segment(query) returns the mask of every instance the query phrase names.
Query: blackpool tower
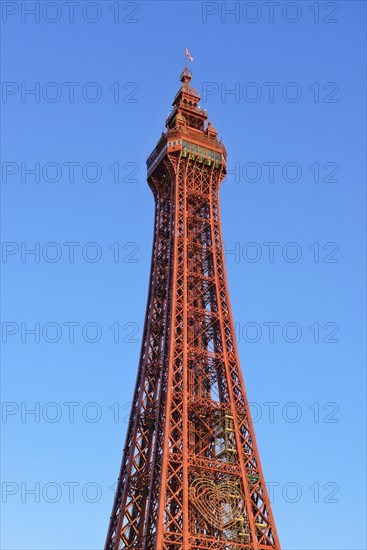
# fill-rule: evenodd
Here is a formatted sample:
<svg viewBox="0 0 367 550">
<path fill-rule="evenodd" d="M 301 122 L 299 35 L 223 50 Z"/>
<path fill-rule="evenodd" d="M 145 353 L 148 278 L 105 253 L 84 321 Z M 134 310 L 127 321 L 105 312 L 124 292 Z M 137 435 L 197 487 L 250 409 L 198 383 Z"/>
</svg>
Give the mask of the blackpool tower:
<svg viewBox="0 0 367 550">
<path fill-rule="evenodd" d="M 191 73 L 186 66 L 181 76 L 182 84 L 173 101 L 173 108 L 166 122 L 166 129 L 147 161 L 147 179 L 155 200 L 154 239 L 146 316 L 136 385 L 116 493 L 106 541 L 105 550 L 135 549 L 140 550 L 281 550 L 262 471 L 238 356 L 226 278 L 219 211 L 219 187 L 226 174 L 226 150 L 212 124 L 207 122 L 207 112 L 199 107 L 199 94 L 191 85 Z"/>
</svg>

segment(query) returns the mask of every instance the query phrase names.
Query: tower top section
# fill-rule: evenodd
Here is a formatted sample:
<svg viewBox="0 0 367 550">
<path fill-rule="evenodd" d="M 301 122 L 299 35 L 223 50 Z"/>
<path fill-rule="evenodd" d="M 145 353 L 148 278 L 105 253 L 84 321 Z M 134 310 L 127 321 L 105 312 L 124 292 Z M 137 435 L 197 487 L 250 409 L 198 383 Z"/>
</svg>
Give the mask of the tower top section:
<svg viewBox="0 0 367 550">
<path fill-rule="evenodd" d="M 177 94 L 176 93 L 174 104 L 179 94 L 183 94 L 188 97 L 185 99 L 192 98 L 190 99 L 197 98 L 197 104 L 200 99 L 199 93 L 190 84 L 192 77 L 192 73 L 186 66 L 180 76 L 181 83 L 182 82 L 183 83 L 180 89 Z"/>
<path fill-rule="evenodd" d="M 173 101 L 173 109 L 166 122 L 166 128 L 169 129 L 175 126 L 177 114 L 179 117 L 179 122 L 187 122 L 193 128 L 203 131 L 205 130 L 205 122 L 207 119 L 207 114 L 206 110 L 199 107 L 200 96 L 197 90 L 191 86 L 192 73 L 186 66 L 180 76 L 182 84 Z"/>
<path fill-rule="evenodd" d="M 154 150 L 147 160 L 148 176 L 150 176 L 166 153 L 191 154 L 194 161 L 196 157 L 204 161 L 225 167 L 226 157 L 226 151 L 224 146 L 218 139 L 218 134 L 216 130 L 208 119 L 207 111 L 199 106 L 200 97 L 199 92 L 191 85 L 192 73 L 185 65 L 180 77 L 182 84 L 175 96 L 172 105 L 172 110 L 165 123 L 166 130 L 162 134 Z"/>
</svg>

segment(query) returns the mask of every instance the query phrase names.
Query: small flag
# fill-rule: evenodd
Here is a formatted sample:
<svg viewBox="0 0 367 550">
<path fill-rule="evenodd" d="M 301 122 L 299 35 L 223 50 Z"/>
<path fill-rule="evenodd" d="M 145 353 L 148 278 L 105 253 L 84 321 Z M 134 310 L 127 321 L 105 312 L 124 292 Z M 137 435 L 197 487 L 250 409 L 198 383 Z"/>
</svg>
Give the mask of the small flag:
<svg viewBox="0 0 367 550">
<path fill-rule="evenodd" d="M 186 49 L 186 55 L 190 60 L 192 63 L 194 59 L 187 48 Z"/>
</svg>

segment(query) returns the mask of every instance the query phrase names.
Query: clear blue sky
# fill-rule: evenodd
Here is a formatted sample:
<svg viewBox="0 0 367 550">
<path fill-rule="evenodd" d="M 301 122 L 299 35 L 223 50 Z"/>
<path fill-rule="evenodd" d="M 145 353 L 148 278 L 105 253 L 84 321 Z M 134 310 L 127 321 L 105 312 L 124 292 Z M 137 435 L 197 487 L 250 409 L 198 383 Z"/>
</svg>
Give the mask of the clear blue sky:
<svg viewBox="0 0 367 550">
<path fill-rule="evenodd" d="M 365 55 L 365 2 L 279 2 L 271 14 L 267 3 L 165 2 L 81 2 L 72 9 L 62 2 L 2 2 L 3 122 L 3 306 L 3 381 L 2 546 L 3 550 L 99 550 L 103 547 L 126 430 L 126 417 L 134 388 L 146 302 L 153 228 L 153 199 L 146 183 L 145 161 L 159 137 L 179 83 L 186 42 L 193 56 L 193 85 L 207 96 L 202 102 L 227 148 L 230 174 L 221 189 L 222 224 L 227 253 L 227 270 L 234 317 L 239 330 L 239 350 L 265 475 L 274 492 L 272 506 L 284 550 L 365 550 L 364 520 L 365 479 L 364 281 Z M 241 11 L 231 15 L 224 11 L 237 5 Z M 37 7 L 39 17 L 23 10 Z M 38 163 L 35 176 L 26 172 Z M 36 247 L 36 256 L 25 252 Z M 33 327 L 37 335 L 25 332 Z"/>
</svg>

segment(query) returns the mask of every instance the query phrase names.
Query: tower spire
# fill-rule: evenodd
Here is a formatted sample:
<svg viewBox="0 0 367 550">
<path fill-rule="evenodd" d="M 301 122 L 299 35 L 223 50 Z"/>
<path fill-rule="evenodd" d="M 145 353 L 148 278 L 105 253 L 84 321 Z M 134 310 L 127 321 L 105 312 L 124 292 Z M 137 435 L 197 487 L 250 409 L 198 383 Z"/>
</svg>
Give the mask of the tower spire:
<svg viewBox="0 0 367 550">
<path fill-rule="evenodd" d="M 137 380 L 116 494 L 104 550 L 280 550 L 279 543 L 261 466 L 238 356 L 226 278 L 219 211 L 219 187 L 226 174 L 226 151 L 211 123 L 207 124 L 207 112 L 199 107 L 199 94 L 191 85 L 191 72 L 185 67 L 181 77 L 182 85 L 174 98 L 172 111 L 166 122 L 166 129 L 147 161 L 148 181 L 156 202 L 153 254 L 147 308 Z"/>
</svg>

